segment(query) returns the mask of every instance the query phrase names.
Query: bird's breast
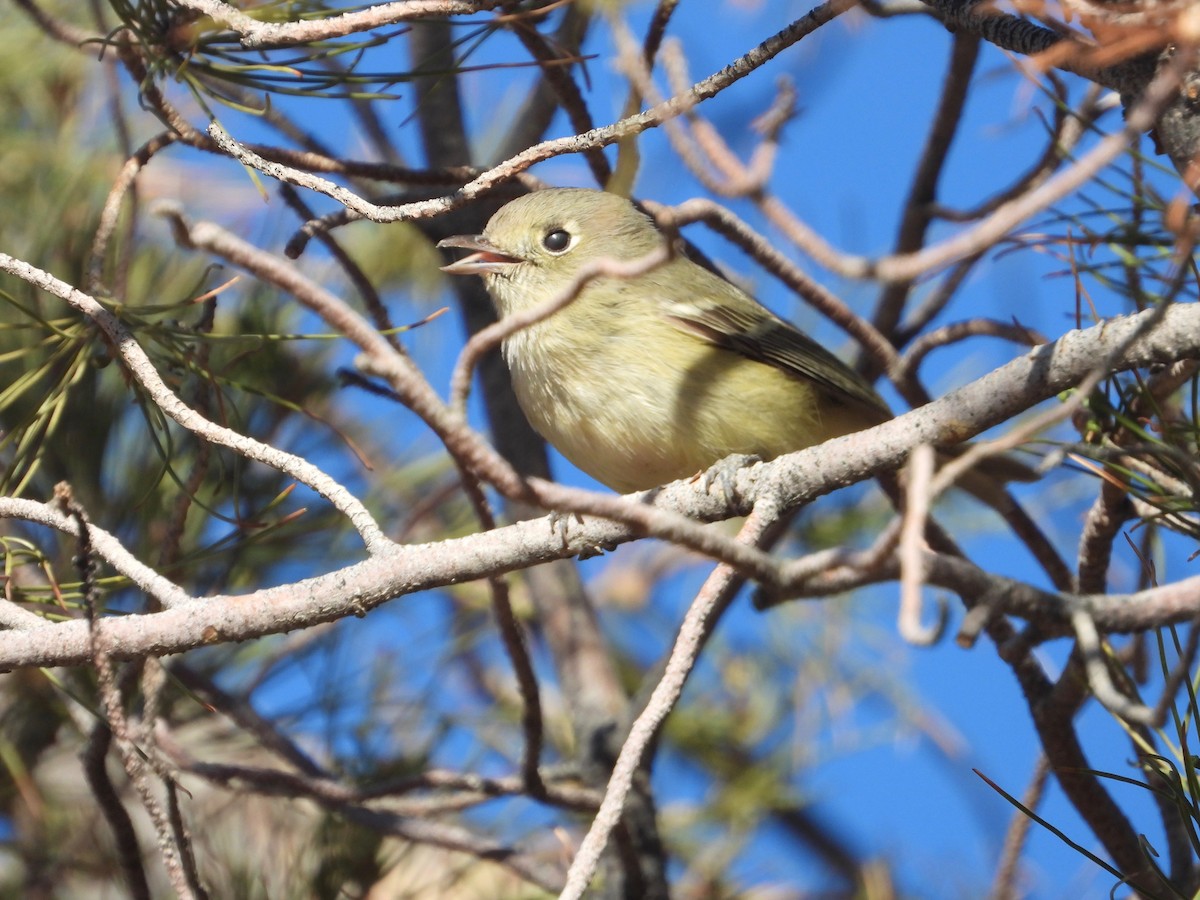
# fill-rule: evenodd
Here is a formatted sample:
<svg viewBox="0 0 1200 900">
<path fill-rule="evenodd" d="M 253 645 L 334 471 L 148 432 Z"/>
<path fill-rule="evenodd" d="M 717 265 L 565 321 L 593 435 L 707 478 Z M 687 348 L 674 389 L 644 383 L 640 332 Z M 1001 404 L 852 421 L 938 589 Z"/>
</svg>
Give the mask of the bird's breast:
<svg viewBox="0 0 1200 900">
<path fill-rule="evenodd" d="M 696 474 L 733 452 L 769 459 L 872 424 L 856 421 L 862 414 L 840 408 L 806 382 L 771 366 L 673 331 L 659 342 L 645 334 L 625 333 L 594 339 L 586 345 L 569 345 L 551 331 L 539 333 L 536 327 L 514 334 L 504 345 L 517 397 L 532 426 L 576 466 L 603 483 L 619 491 L 641 490 Z"/>
</svg>

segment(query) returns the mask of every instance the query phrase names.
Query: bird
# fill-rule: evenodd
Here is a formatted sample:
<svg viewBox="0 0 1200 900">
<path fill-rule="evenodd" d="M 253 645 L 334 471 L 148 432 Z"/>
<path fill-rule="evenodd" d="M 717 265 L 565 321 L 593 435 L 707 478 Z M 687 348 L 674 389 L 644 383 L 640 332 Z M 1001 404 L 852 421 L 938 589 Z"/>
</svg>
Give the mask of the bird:
<svg viewBox="0 0 1200 900">
<path fill-rule="evenodd" d="M 892 412 L 871 384 L 820 344 L 729 281 L 679 252 L 660 265 L 628 278 L 605 275 L 586 282 L 573 300 L 547 317 L 509 335 L 501 345 L 518 402 L 533 428 L 576 467 L 618 493 L 641 491 L 704 472 L 731 455 L 767 460 L 890 420 Z M 500 317 L 532 309 L 568 291 L 582 269 L 596 259 L 630 261 L 646 257 L 669 240 L 651 217 L 625 198 L 609 192 L 579 188 L 551 188 L 524 195 L 499 208 L 480 234 L 445 238 L 437 246 L 472 251 L 441 269 L 451 275 L 480 275 Z"/>
</svg>

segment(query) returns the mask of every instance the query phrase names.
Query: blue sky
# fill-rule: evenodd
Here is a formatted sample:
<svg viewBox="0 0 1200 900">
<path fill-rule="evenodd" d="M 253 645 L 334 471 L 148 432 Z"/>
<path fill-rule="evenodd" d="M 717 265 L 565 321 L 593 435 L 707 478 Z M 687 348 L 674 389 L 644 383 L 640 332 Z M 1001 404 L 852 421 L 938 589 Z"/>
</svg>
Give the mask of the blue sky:
<svg viewBox="0 0 1200 900">
<path fill-rule="evenodd" d="M 775 633 L 816 634 L 813 616 L 836 615 L 851 619 L 849 636 L 835 658 L 853 670 L 874 671 L 882 683 L 897 681 L 914 704 L 926 707 L 955 752 L 948 754 L 918 729 L 901 726 L 892 701 L 865 702 L 821 733 L 799 733 L 799 722 L 780 722 L 780 738 L 817 755 L 817 764 L 797 766 L 794 784 L 864 854 L 884 856 L 897 867 L 906 896 L 938 898 L 982 896 L 991 877 L 1012 809 L 970 771 L 975 766 L 1014 795 L 1023 792 L 1038 750 L 1027 710 L 1012 674 L 986 643 L 965 651 L 948 639 L 931 649 L 907 648 L 894 633 L 894 586 L 762 615 L 741 601 L 722 625 L 722 640 L 769 648 Z M 801 114 L 787 129 L 772 188 L 810 225 L 847 253 L 880 254 L 891 249 L 902 203 L 941 84 L 950 42 L 943 28 L 918 16 L 878 21 L 857 13 L 829 26 L 700 110 L 744 153 L 753 145 L 746 126 L 771 103 L 775 78 L 786 74 L 797 84 Z M 1006 56 L 986 48 L 976 74 L 977 85 L 943 182 L 942 198 L 951 205 L 970 206 L 1002 187 L 1037 156 L 1045 140 L 1043 95 L 1014 76 Z M 938 323 L 978 314 L 1019 321 L 1057 337 L 1073 323 L 1076 296 L 1058 261 L 1033 251 L 989 259 L 977 268 L 958 301 Z M 684 44 L 694 80 L 713 72 L 808 8 L 795 2 L 721 2 L 719 18 L 685 2 L 669 32 Z M 420 634 L 435 642 L 445 623 L 444 610 L 434 597 L 399 600 L 363 621 L 341 624 L 364 654 L 338 664 L 345 678 Z M 1110 884 L 1107 876 L 1035 825 L 1027 858 L 1031 897 L 1104 896 Z M 1068 558 L 1072 557 L 1092 484 L 1058 472 L 1038 487 L 1019 493 Z M 755 286 L 764 302 L 844 351 L 847 341 L 734 249 L 696 227 L 688 235 L 736 275 Z M 646 659 L 661 653 L 704 567 L 690 567 L 658 588 L 652 625 L 606 611 L 615 634 L 643 628 Z M 734 871 L 746 889 L 778 878 L 805 889 L 822 886 L 809 860 L 781 857 L 784 844 L 769 832 L 740 857 Z M 670 154 L 661 130 L 645 135 L 638 196 L 670 204 L 704 193 Z M 1025 555 L 977 521 L 969 505 L 958 503 L 947 513 L 976 559 L 990 568 L 1045 585 Z M 998 341 L 980 340 L 962 349 L 938 351 L 925 371 L 926 384 L 936 396 L 1021 352 Z M 477 134 L 504 125 L 523 94 L 504 77 L 484 72 L 465 79 L 465 95 Z M 1079 724 L 1095 768 L 1129 775 L 1129 746 L 1111 717 L 1092 706 Z M 598 125 L 615 119 L 626 91 L 611 67 L 612 51 L 599 27 L 591 51 L 589 102 Z M 462 339 L 450 316 L 408 342 L 437 387 L 444 390 L 452 357 L 444 348 Z M 705 779 L 668 759 L 655 774 L 666 805 L 705 802 Z M 875 287 L 834 277 L 787 248 L 813 275 L 864 314 L 876 296 Z M 1054 786 L 1040 812 L 1093 850 L 1093 839 Z M 346 134 L 351 152 L 358 148 L 339 105 L 308 103 L 305 114 L 323 136 Z M 591 185 L 582 160 L 568 157 L 540 165 L 534 172 L 552 183 Z M 413 110 L 407 97 L 388 108 L 386 122 L 416 159 L 416 134 L 404 122 Z M 1153 841 L 1158 840 L 1148 803 L 1130 787 L 1113 790 Z M 267 709 L 288 708 L 297 685 L 282 677 L 258 696 Z M 475 61 L 522 58 L 515 43 L 497 39 Z M 1163 562 L 1163 578 L 1195 570 L 1182 561 L 1188 548 L 1175 545 Z M 1123 301 L 1090 283 L 1094 298 L 1103 315 L 1127 311 Z M 1114 568 L 1132 584 L 1137 562 L 1120 541 Z M 422 453 L 433 449 L 426 435 L 397 435 L 397 463 L 413 440 Z M 230 116 L 226 124 L 240 139 L 257 139 L 254 123 Z M 596 486 L 558 458 L 555 472 L 568 483 Z M 583 566 L 588 578 L 632 552 L 627 549 Z M 1046 666 L 1057 672 L 1066 648 L 1060 643 L 1044 648 Z M 730 205 L 753 224 L 771 233 L 749 203 Z M 644 2 L 629 9 L 636 28 L 649 12 Z M 388 299 L 399 309 L 422 304 L 398 295 Z M 794 672 L 804 673 L 806 645 L 800 643 Z M 1101 203 L 1117 205 L 1120 199 L 1090 188 Z M 837 733 L 849 729 L 857 735 L 847 749 Z M 1101 126 L 1116 128 L 1119 113 L 1110 113 Z M 274 201 L 266 215 L 287 218 Z M 558 121 L 549 136 L 568 133 Z"/>
</svg>

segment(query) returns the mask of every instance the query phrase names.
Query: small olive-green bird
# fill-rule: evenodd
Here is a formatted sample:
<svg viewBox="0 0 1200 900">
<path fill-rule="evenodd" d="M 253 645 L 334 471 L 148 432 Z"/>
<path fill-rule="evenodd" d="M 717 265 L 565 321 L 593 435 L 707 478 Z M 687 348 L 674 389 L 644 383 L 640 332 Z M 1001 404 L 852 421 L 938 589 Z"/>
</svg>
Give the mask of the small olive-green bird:
<svg viewBox="0 0 1200 900">
<path fill-rule="evenodd" d="M 725 279 L 679 254 L 661 266 L 632 278 L 602 277 L 588 282 L 573 301 L 547 318 L 508 337 L 502 345 L 517 397 L 532 426 L 574 465 L 620 493 L 646 489 L 699 473 L 730 454 L 750 454 L 765 460 L 884 422 L 893 414 L 871 386 L 827 350 Z M 592 189 L 550 189 L 526 195 L 503 206 L 479 235 L 447 238 L 438 245 L 474 251 L 442 269 L 454 275 L 481 275 L 501 317 L 530 308 L 565 293 L 584 264 L 596 259 L 635 260 L 661 247 L 665 239 L 651 218 L 622 197 Z"/>
</svg>

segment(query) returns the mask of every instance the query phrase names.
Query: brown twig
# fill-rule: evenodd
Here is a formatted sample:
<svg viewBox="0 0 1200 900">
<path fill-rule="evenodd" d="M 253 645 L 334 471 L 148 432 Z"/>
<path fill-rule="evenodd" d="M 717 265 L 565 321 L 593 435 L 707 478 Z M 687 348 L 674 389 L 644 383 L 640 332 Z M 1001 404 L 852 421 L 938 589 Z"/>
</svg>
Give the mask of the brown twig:
<svg viewBox="0 0 1200 900">
<path fill-rule="evenodd" d="M 980 39 L 967 33 L 954 33 L 951 54 L 938 105 L 932 121 L 904 203 L 893 251 L 896 256 L 912 254 L 924 246 L 932 217 L 930 209 L 937 199 L 937 188 L 965 108 L 972 76 L 978 59 Z M 896 345 L 898 336 L 896 330 L 912 288 L 912 281 L 893 281 L 884 285 L 876 304 L 872 324 L 887 339 Z"/>
<path fill-rule="evenodd" d="M 1036 762 L 1031 779 L 1020 801 L 1024 809 L 1014 811 L 1004 842 L 989 896 L 993 900 L 1018 900 L 1026 895 L 1026 891 L 1019 885 L 1020 864 L 1034 820 L 1024 810 L 1037 810 L 1042 799 L 1050 772 L 1045 756 L 1041 755 Z"/>
</svg>

